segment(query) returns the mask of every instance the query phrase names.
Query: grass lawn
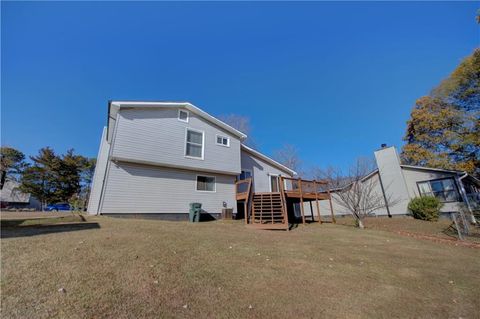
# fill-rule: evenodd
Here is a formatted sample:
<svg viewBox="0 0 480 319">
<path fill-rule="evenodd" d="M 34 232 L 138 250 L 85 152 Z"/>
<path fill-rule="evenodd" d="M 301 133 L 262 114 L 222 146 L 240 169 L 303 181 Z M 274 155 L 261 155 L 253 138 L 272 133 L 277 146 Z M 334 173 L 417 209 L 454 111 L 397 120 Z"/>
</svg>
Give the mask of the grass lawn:
<svg viewBox="0 0 480 319">
<path fill-rule="evenodd" d="M 452 226 L 452 221 L 447 219 L 441 219 L 435 222 L 426 221 L 414 219 L 410 217 L 396 217 L 392 218 L 380 217 L 378 218 L 373 217 L 365 219 L 365 226 L 370 229 L 381 230 L 397 233 L 427 236 L 433 239 L 436 238 L 448 240 L 458 240 L 458 235 L 456 231 Z M 470 234 L 465 238 L 468 243 L 480 244 L 480 228 L 476 227 L 470 226 Z M 350 217 L 337 218 L 337 224 L 354 227 L 354 219 Z"/>
<path fill-rule="evenodd" d="M 301 226 L 292 231 L 260 231 L 246 228 L 242 222 L 222 221 L 197 224 L 100 217 L 87 217 L 87 221 L 75 221 L 75 227 L 51 224 L 52 232 L 48 225 L 2 228 L 1 255 L 1 318 L 173 318 L 319 318 L 480 318 L 480 249 L 449 245 L 427 240 L 420 240 L 377 229 L 358 230 L 351 227 L 329 224 Z M 82 223 L 98 225 L 94 228 L 81 228 Z"/>
</svg>

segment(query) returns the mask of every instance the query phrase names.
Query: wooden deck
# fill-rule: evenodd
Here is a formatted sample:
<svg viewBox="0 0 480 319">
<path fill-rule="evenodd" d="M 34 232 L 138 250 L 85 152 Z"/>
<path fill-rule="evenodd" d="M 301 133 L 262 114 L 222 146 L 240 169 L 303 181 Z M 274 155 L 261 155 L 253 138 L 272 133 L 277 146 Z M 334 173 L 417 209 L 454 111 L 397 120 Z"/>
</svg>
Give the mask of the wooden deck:
<svg viewBox="0 0 480 319">
<path fill-rule="evenodd" d="M 306 224 L 306 218 L 304 210 L 304 203 L 315 201 L 318 220 L 314 220 L 313 210 L 311 215 L 312 221 L 322 223 L 319 202 L 321 200 L 328 200 L 331 212 L 332 222 L 336 222 L 334 215 L 328 184 L 326 181 L 308 180 L 303 180 L 300 178 L 293 178 L 280 176 L 279 184 L 280 192 L 268 193 L 253 193 L 252 188 L 253 178 L 248 178 L 244 180 L 240 180 L 236 182 L 236 199 L 238 203 L 243 203 L 246 224 L 255 228 L 270 229 L 288 229 L 289 224 L 287 207 L 289 203 L 300 203 L 300 207 L 302 220 L 302 224 Z"/>
</svg>

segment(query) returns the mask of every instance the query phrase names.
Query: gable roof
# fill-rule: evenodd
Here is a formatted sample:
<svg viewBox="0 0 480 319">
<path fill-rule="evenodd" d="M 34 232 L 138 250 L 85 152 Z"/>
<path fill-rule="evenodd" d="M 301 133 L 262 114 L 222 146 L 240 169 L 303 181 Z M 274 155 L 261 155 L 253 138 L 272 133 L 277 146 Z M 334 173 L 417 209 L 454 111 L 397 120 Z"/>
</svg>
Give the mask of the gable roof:
<svg viewBox="0 0 480 319">
<path fill-rule="evenodd" d="M 13 180 L 7 179 L 4 184 L 2 189 L 0 191 L 0 199 L 2 202 L 19 203 L 29 203 L 30 201 L 30 197 L 31 197 L 30 193 L 25 193 L 23 192 L 19 189 L 20 185 L 19 183 Z"/>
<path fill-rule="evenodd" d="M 466 172 L 465 171 L 451 170 L 442 169 L 436 168 L 426 167 L 410 165 L 403 165 L 402 163 L 401 168 L 414 169 L 430 171 L 445 172 L 445 173 L 460 174 L 466 174 Z"/>
<path fill-rule="evenodd" d="M 172 102 L 150 101 L 109 101 L 108 108 L 107 131 L 107 140 L 110 140 L 111 133 L 113 129 L 113 125 L 116 119 L 118 111 L 122 108 L 183 108 L 212 123 L 216 125 L 237 137 L 241 140 L 245 140 L 248 136 L 211 115 L 192 104 L 188 102 Z"/>
<path fill-rule="evenodd" d="M 241 149 L 261 159 L 275 167 L 276 167 L 281 170 L 289 173 L 292 175 L 297 175 L 297 173 L 293 170 L 281 164 L 267 156 L 243 144 L 241 144 Z"/>
</svg>

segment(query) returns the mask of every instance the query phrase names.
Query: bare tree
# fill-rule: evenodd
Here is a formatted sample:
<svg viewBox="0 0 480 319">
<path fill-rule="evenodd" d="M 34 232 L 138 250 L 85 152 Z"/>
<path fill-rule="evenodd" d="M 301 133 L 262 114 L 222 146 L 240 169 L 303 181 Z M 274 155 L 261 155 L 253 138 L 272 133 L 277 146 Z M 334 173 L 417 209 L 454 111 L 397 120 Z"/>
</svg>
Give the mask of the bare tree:
<svg viewBox="0 0 480 319">
<path fill-rule="evenodd" d="M 251 129 L 250 120 L 248 117 L 240 115 L 234 114 L 231 114 L 227 115 L 223 115 L 219 116 L 219 119 L 239 131 L 247 135 L 247 138 L 243 143 L 249 146 L 254 148 L 255 147 L 255 143 L 253 139 L 250 135 L 252 130 Z"/>
<path fill-rule="evenodd" d="M 273 158 L 280 163 L 285 166 L 295 171 L 300 175 L 301 175 L 300 169 L 301 171 L 302 162 L 299 155 L 296 147 L 290 144 L 285 144 L 282 148 L 274 152 Z"/>
<path fill-rule="evenodd" d="M 387 208 L 385 207 L 394 205 L 399 201 L 386 194 L 382 191 L 379 179 L 372 176 L 367 176 L 375 170 L 375 165 L 373 160 L 360 158 L 349 168 L 347 173 L 345 174 L 339 169 L 331 167 L 326 170 L 316 169 L 317 178 L 326 179 L 329 183 L 329 188 L 335 192 L 332 197 L 337 204 L 352 214 L 359 228 L 364 229 L 364 218 L 379 209 Z"/>
</svg>

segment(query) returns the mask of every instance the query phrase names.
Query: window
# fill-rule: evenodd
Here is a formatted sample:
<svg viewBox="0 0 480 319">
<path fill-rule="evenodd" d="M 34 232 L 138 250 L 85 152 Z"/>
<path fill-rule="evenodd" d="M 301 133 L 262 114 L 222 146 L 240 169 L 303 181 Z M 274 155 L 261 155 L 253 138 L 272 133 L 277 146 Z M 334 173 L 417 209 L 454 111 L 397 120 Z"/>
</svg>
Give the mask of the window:
<svg viewBox="0 0 480 319">
<path fill-rule="evenodd" d="M 252 177 L 252 172 L 249 170 L 242 170 L 240 175 L 238 176 L 238 180 L 244 180 L 248 178 Z"/>
<path fill-rule="evenodd" d="M 214 192 L 216 191 L 216 181 L 215 177 L 207 176 L 197 176 L 196 185 L 196 189 L 197 191 Z"/>
<path fill-rule="evenodd" d="M 421 182 L 417 183 L 419 191 L 422 196 L 430 196 L 438 198 L 440 201 L 444 202 L 459 201 L 460 197 L 454 180 L 453 178 L 447 178 L 443 179 L 433 180 Z"/>
<path fill-rule="evenodd" d="M 187 129 L 186 137 L 186 141 L 185 156 L 194 158 L 203 159 L 203 148 L 204 134 L 202 131 L 198 131 L 190 129 Z"/>
<path fill-rule="evenodd" d="M 189 119 L 189 115 L 188 111 L 183 110 L 179 110 L 178 113 L 178 120 L 183 122 L 187 122 L 187 124 Z"/>
<path fill-rule="evenodd" d="M 230 139 L 228 137 L 224 137 L 224 136 L 217 135 L 216 138 L 216 144 L 219 145 L 225 146 L 227 147 L 231 146 L 229 145 Z"/>
</svg>

